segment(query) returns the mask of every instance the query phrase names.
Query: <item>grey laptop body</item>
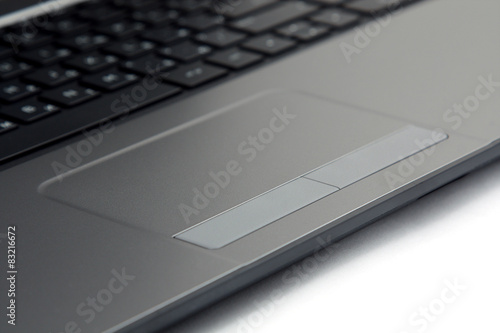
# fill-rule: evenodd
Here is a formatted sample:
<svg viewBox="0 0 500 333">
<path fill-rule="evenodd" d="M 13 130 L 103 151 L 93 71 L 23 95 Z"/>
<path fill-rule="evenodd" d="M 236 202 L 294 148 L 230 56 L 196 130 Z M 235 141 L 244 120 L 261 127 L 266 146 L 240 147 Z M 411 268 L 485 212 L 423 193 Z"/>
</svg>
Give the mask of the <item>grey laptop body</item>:
<svg viewBox="0 0 500 333">
<path fill-rule="evenodd" d="M 161 47 L 164 59 L 175 59 L 176 69 L 163 69 L 161 82 L 130 73 L 129 98 L 110 99 L 104 85 L 119 79 L 111 76 L 96 84 L 93 76 L 78 69 L 85 89 L 76 93 L 101 96 L 78 108 L 89 113 L 118 109 L 112 120 L 98 122 L 43 145 L 22 150 L 18 135 L 66 116 L 81 117 L 64 104 L 74 96 L 65 89 L 56 101 L 57 88 L 38 86 L 37 97 L 61 110 L 36 122 L 17 120 L 10 102 L 0 105 L 0 115 L 6 133 L 0 132 L 0 151 L 6 157 L 0 165 L 0 221 L 2 332 L 150 332 L 163 329 L 322 248 L 401 207 L 497 158 L 500 153 L 500 42 L 499 1 L 429 0 L 402 4 L 398 1 L 355 0 L 342 2 L 310 1 L 302 3 L 265 1 L 243 2 L 214 1 L 203 9 L 225 19 L 227 24 L 207 14 L 212 21 L 251 39 L 222 47 L 210 44 L 211 59 L 182 72 L 193 61 L 180 59 L 176 46 L 154 42 L 154 53 Z M 6 37 L 14 24 L 41 14 L 49 16 L 50 10 L 29 2 L 2 0 L 0 25 Z M 205 28 L 185 7 L 189 2 L 170 1 L 168 5 L 189 18 L 169 18 L 169 24 L 184 27 L 195 35 L 190 42 L 208 40 L 213 27 Z M 222 54 L 233 46 L 265 58 L 258 64 L 236 71 L 220 64 Z M 157 94 L 158 85 L 180 89 L 174 97 L 160 98 L 134 113 L 127 107 Z M 125 64 L 127 58 L 112 47 L 129 36 L 99 46 L 113 53 L 120 71 L 137 63 Z M 331 12 L 332 8 L 363 18 L 338 30 L 330 20 L 349 17 Z M 149 1 L 115 1 L 116 8 L 132 9 Z M 23 48 L 2 59 L 19 59 L 32 66 Z M 69 5 L 69 11 L 84 21 L 86 6 L 78 14 L 71 12 L 72 2 L 54 1 L 50 7 Z M 100 34 L 114 36 L 107 28 L 86 17 Z M 211 74 L 218 79 L 200 85 L 192 80 Z M 316 24 L 313 30 L 299 30 L 304 21 Z M 16 79 L 26 85 L 32 78 L 28 72 Z M 271 33 L 279 36 L 261 43 L 260 37 Z M 273 25 L 281 15 L 291 15 L 277 27 Z M 41 42 L 49 28 L 33 37 Z M 308 39 L 314 33 L 323 34 L 312 43 Z M 384 6 L 385 11 L 372 14 L 376 6 Z M 72 70 L 70 56 L 62 66 Z M 234 53 L 231 62 L 248 53 Z M 283 45 L 287 52 L 271 53 Z M 7 132 L 8 122 L 19 126 Z M 102 10 L 99 15 L 119 15 Z M 259 30 L 254 24 L 270 25 Z"/>
</svg>

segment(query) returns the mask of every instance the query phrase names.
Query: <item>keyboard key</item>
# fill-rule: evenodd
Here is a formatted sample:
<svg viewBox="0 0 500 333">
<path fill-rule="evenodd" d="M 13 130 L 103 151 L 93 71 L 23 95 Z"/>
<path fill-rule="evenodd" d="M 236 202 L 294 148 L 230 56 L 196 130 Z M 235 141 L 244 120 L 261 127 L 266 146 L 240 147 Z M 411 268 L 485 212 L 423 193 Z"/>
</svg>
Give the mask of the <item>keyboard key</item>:
<svg viewBox="0 0 500 333">
<path fill-rule="evenodd" d="M 78 14 L 81 18 L 85 20 L 89 20 L 101 23 L 117 20 L 126 16 L 126 11 L 122 8 L 117 7 L 109 5 L 103 6 L 98 6 L 94 8 L 83 9 L 78 12 Z"/>
<path fill-rule="evenodd" d="M 155 44 L 151 42 L 137 39 L 133 39 L 129 40 L 115 43 L 109 46 L 104 49 L 105 51 L 116 55 L 123 58 L 133 58 L 138 57 L 145 54 L 149 52 L 154 48 Z"/>
<path fill-rule="evenodd" d="M 192 88 L 200 85 L 225 75 L 227 74 L 227 70 L 216 66 L 214 66 L 199 62 L 191 64 L 182 66 L 162 76 L 165 80 L 185 87 Z"/>
<path fill-rule="evenodd" d="M 164 9 L 158 8 L 160 9 L 155 9 L 141 10 L 133 12 L 132 17 L 135 20 L 149 24 L 149 25 L 158 26 L 166 25 L 178 19 L 180 15 L 178 11 L 174 10 L 170 10 Z"/>
<path fill-rule="evenodd" d="M 128 60 L 123 63 L 121 67 L 124 69 L 137 73 L 141 75 L 154 75 L 163 72 L 172 68 L 176 65 L 175 61 L 167 58 L 164 58 L 151 54 L 144 57 L 137 59 L 132 60 Z"/>
<path fill-rule="evenodd" d="M 59 42 L 61 45 L 84 52 L 85 51 L 89 51 L 101 47 L 109 42 L 109 37 L 102 34 L 87 33 L 67 38 L 60 41 Z"/>
<path fill-rule="evenodd" d="M 32 21 L 26 20 L 12 26 L 7 29 L 6 33 L 3 34 L 3 37 L 11 36 L 15 40 L 22 41 L 23 46 L 31 46 L 40 45 L 44 44 L 52 39 L 52 34 L 37 28 Z M 3 40 L 7 41 L 6 39 Z"/>
<path fill-rule="evenodd" d="M 120 6 L 126 7 L 132 9 L 146 9 L 155 7 L 159 5 L 159 2 L 155 0 L 115 0 L 114 3 L 115 5 Z"/>
<path fill-rule="evenodd" d="M 83 55 L 82 55 L 65 62 L 66 65 L 80 70 L 86 72 L 96 72 L 112 66 L 113 65 L 118 62 L 119 58 L 113 55 L 106 55 L 95 52 Z"/>
<path fill-rule="evenodd" d="M 19 62 L 11 58 L 12 59 L 1 60 L 0 63 L 0 80 L 4 80 L 16 77 L 31 70 L 33 67 L 24 62 Z"/>
<path fill-rule="evenodd" d="M 186 41 L 178 44 L 163 48 L 159 49 L 159 53 L 167 57 L 170 57 L 176 60 L 187 62 L 193 61 L 198 59 L 205 55 L 209 54 L 212 50 L 212 48 L 206 45 L 198 44 L 190 41 Z"/>
<path fill-rule="evenodd" d="M 229 30 L 225 28 L 218 28 L 208 32 L 204 32 L 197 34 L 195 38 L 199 41 L 216 47 L 223 48 L 238 43 L 243 40 L 246 36 L 246 34 Z"/>
<path fill-rule="evenodd" d="M 68 36 L 76 34 L 80 34 L 88 31 L 90 27 L 90 22 L 86 20 L 82 20 L 74 17 L 65 17 L 60 19 L 48 22 L 43 28 L 48 31 L 56 34 L 62 36 Z"/>
<path fill-rule="evenodd" d="M 0 45 L 0 59 L 3 58 L 4 58 L 13 54 L 13 49 L 10 47 L 2 45 Z"/>
<path fill-rule="evenodd" d="M 16 120 L 21 122 L 26 123 L 32 122 L 45 117 L 56 113 L 60 111 L 60 108 L 52 104 L 47 103 L 39 101 L 35 98 L 2 108 L 0 112 L 4 115 L 12 118 Z"/>
<path fill-rule="evenodd" d="M 13 48 L 16 52 L 20 49 L 29 48 L 40 46 L 49 43 L 52 39 L 52 35 L 39 30 L 34 31 L 28 30 L 30 29 L 23 30 L 23 28 L 17 28 L 13 31 L 11 31 L 2 35 L 3 41 Z"/>
<path fill-rule="evenodd" d="M 43 68 L 36 71 L 25 76 L 24 79 L 32 82 L 39 85 L 47 87 L 55 87 L 71 81 L 76 79 L 80 76 L 80 72 L 74 69 L 67 69 L 57 65 L 51 67 Z"/>
<path fill-rule="evenodd" d="M 361 12 L 365 14 L 373 14 L 378 13 L 384 10 L 392 11 L 396 9 L 405 3 L 412 1 L 413 0 L 354 0 L 356 1 L 349 2 L 344 5 L 344 7 Z"/>
<path fill-rule="evenodd" d="M 65 107 L 71 107 L 82 103 L 95 98 L 99 96 L 100 93 L 90 88 L 83 87 L 75 83 L 53 90 L 41 93 L 41 98 L 42 98 L 58 105 Z"/>
<path fill-rule="evenodd" d="M 285 25 L 276 30 L 276 32 L 282 35 L 287 37 L 291 37 L 299 31 L 305 28 L 307 28 L 311 27 L 311 23 L 310 23 L 306 21 L 297 21 Z"/>
<path fill-rule="evenodd" d="M 230 25 L 234 28 L 247 32 L 257 34 L 288 22 L 302 17 L 311 13 L 319 8 L 318 6 L 300 1 L 281 2 L 277 6 L 273 6 L 270 10 L 257 14 L 251 15 L 233 22 Z"/>
<path fill-rule="evenodd" d="M 313 25 L 313 26 L 299 30 L 294 35 L 293 33 L 292 37 L 304 42 L 310 41 L 328 34 L 329 30 L 329 28 L 325 26 L 319 25 Z"/>
<path fill-rule="evenodd" d="M 51 46 L 45 46 L 37 49 L 25 51 L 20 54 L 20 56 L 23 60 L 33 62 L 40 65 L 48 65 L 53 64 L 61 60 L 69 57 L 73 53 L 67 48 L 63 48 Z"/>
<path fill-rule="evenodd" d="M 202 13 L 200 14 L 192 15 L 185 17 L 180 18 L 177 23 L 182 26 L 191 29 L 200 31 L 209 29 L 217 26 L 223 23 L 224 19 L 222 16 L 218 15 Z"/>
<path fill-rule="evenodd" d="M 166 28 L 162 28 L 149 30 L 142 34 L 142 38 L 155 42 L 163 44 L 168 44 L 179 41 L 189 36 L 190 32 L 187 28 L 168 27 L 164 27 Z"/>
<path fill-rule="evenodd" d="M 297 43 L 292 40 L 283 38 L 270 34 L 267 34 L 262 36 L 256 37 L 241 45 L 248 49 L 252 50 L 269 55 L 275 55 L 283 52 L 294 47 Z"/>
<path fill-rule="evenodd" d="M 96 29 L 97 32 L 110 36 L 114 38 L 124 38 L 131 37 L 135 35 L 144 30 L 145 24 L 140 22 L 126 21 L 121 21 L 110 24 L 105 25 Z"/>
<path fill-rule="evenodd" d="M 249 14 L 254 11 L 261 9 L 275 3 L 279 0 L 247 0 L 245 1 L 216 1 L 213 6 L 213 9 L 217 14 L 226 16 L 227 17 L 233 19 Z"/>
<path fill-rule="evenodd" d="M 0 100 L 6 102 L 11 103 L 38 93 L 40 90 L 36 85 L 23 83 L 18 80 L 14 81 L 0 83 Z"/>
<path fill-rule="evenodd" d="M 14 123 L 10 121 L 6 120 L 0 118 L 0 134 L 2 134 L 9 131 L 14 129 L 18 127 L 17 124 Z"/>
<path fill-rule="evenodd" d="M 188 12 L 193 12 L 199 10 L 207 9 L 209 8 L 211 4 L 211 0 L 167 0 L 166 3 L 168 7 L 175 9 L 177 9 Z"/>
<path fill-rule="evenodd" d="M 235 48 L 227 50 L 221 51 L 207 58 L 209 62 L 236 70 L 249 66 L 262 60 L 263 56 L 259 54 Z"/>
<path fill-rule="evenodd" d="M 101 73 L 97 74 L 90 75 L 83 78 L 82 83 L 104 91 L 113 91 L 136 82 L 139 78 L 136 74 L 124 73 L 117 70 L 108 70 Z"/>
<path fill-rule="evenodd" d="M 277 32 L 285 36 L 295 38 L 306 42 L 318 38 L 327 34 L 329 30 L 328 26 L 318 24 L 314 24 L 304 21 L 299 22 L 291 23 L 277 30 Z"/>
<path fill-rule="evenodd" d="M 359 20 L 360 16 L 351 12 L 348 12 L 344 10 L 338 9 L 327 9 L 318 14 L 311 17 L 312 21 L 325 24 L 332 26 L 336 28 L 343 28 L 357 22 Z"/>
</svg>

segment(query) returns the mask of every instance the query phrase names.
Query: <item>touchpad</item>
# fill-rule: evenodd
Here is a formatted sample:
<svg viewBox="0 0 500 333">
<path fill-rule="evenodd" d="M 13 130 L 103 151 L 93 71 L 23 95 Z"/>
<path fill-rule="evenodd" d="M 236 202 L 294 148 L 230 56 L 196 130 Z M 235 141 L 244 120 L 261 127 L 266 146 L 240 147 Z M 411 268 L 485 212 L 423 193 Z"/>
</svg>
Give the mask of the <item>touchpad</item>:
<svg viewBox="0 0 500 333">
<path fill-rule="evenodd" d="M 350 179 L 358 162 L 364 169 L 372 160 L 364 160 L 364 154 L 348 155 L 405 128 L 408 123 L 371 112 L 358 109 L 305 93 L 283 91 L 263 93 L 229 107 L 211 112 L 204 118 L 168 131 L 74 170 L 67 174 L 47 181 L 39 187 L 40 193 L 58 201 L 120 223 L 171 236 L 182 232 L 193 226 L 223 214 L 281 186 L 305 176 L 318 184 L 327 183 L 333 169 L 338 179 Z M 342 186 L 334 184 L 329 189 L 302 180 L 286 186 L 287 192 L 273 192 L 276 198 L 287 197 L 290 191 L 302 192 L 306 190 L 319 197 L 330 194 Z M 260 209 L 256 201 L 242 210 L 246 216 Z M 374 161 L 383 147 L 366 150 Z M 319 169 L 344 156 L 348 164 L 339 163 Z M 290 200 L 306 204 L 312 200 L 292 196 Z M 274 211 L 273 202 L 266 199 L 267 209 Z M 238 224 L 240 219 L 236 216 L 227 223 Z M 400 139 L 395 137 L 390 141 L 394 148 Z"/>
</svg>

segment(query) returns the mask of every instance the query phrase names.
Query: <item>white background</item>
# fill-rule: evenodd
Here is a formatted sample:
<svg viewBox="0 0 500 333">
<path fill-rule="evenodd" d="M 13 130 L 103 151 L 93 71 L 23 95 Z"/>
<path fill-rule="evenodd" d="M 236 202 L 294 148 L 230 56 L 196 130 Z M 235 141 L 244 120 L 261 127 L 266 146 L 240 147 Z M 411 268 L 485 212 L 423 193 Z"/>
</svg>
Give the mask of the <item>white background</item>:
<svg viewBox="0 0 500 333">
<path fill-rule="evenodd" d="M 346 238 L 322 252 L 322 259 L 312 256 L 232 296 L 167 331 L 179 333 L 206 332 L 236 333 L 287 332 L 377 332 L 392 333 L 437 332 L 500 332 L 500 161 L 470 174 L 428 195 L 368 227 Z M 448 283 L 461 285 L 458 290 L 451 290 Z M 418 312 L 426 309 L 430 315 L 426 318 Z"/>
</svg>

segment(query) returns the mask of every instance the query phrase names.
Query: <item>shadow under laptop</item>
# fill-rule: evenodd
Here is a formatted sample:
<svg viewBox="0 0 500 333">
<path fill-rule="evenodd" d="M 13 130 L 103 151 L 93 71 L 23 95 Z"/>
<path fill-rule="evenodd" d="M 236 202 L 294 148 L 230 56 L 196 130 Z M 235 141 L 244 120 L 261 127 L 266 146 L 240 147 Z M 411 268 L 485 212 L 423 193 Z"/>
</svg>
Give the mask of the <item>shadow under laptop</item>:
<svg viewBox="0 0 500 333">
<path fill-rule="evenodd" d="M 373 277 L 363 273 L 363 265 L 377 265 L 377 261 L 384 261 L 388 257 L 404 255 L 398 249 L 413 249 L 417 252 L 424 250 L 428 242 L 437 237 L 444 237 L 450 232 L 464 224 L 476 222 L 467 219 L 455 220 L 449 218 L 449 213 L 464 209 L 473 202 L 472 198 L 478 199 L 492 191 L 500 192 L 500 160 L 449 184 L 421 198 L 417 201 L 387 216 L 351 235 L 294 264 L 190 317 L 174 326 L 161 332 L 189 333 L 196 332 L 248 333 L 281 330 L 273 321 L 275 316 L 301 316 L 290 309 L 306 301 L 310 307 L 320 306 L 324 308 L 325 304 L 314 304 L 315 296 L 310 293 L 322 293 L 322 288 L 327 288 L 333 284 L 342 284 L 347 279 L 354 278 L 369 281 Z M 401 271 L 400 274 L 388 273 L 387 280 L 405 279 L 405 274 L 413 273 Z M 333 326 L 337 317 L 346 315 L 333 311 L 330 319 Z M 366 295 L 359 294 L 352 296 L 362 303 Z M 300 320 L 307 322 L 313 320 L 305 314 Z M 331 298 L 331 303 L 342 302 L 342 298 Z M 415 262 L 416 267 L 426 264 Z M 395 321 L 403 323 L 406 318 Z"/>
</svg>

